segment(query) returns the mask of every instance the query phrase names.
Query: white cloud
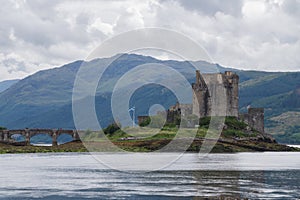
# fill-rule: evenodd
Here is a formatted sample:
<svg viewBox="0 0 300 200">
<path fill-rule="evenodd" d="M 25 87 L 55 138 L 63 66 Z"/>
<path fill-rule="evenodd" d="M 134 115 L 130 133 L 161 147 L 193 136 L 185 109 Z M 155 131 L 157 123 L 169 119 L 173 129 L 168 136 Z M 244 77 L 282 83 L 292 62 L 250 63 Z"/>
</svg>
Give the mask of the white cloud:
<svg viewBox="0 0 300 200">
<path fill-rule="evenodd" d="M 244 17 L 252 19 L 258 20 L 264 15 L 266 11 L 266 7 L 264 2 L 262 1 L 249 1 L 244 4 L 242 8 L 242 13 Z"/>
<path fill-rule="evenodd" d="M 43 69 L 62 65 L 73 60 L 84 59 L 103 40 L 123 32 L 142 27 L 164 27 L 183 33 L 195 40 L 206 49 L 215 62 L 227 66 L 245 69 L 272 70 L 300 70 L 300 59 L 298 55 L 300 51 L 300 25 L 299 21 L 300 13 L 300 0 L 294 0 L 283 1 L 279 0 L 235 0 L 231 1 L 213 0 L 208 1 L 200 0 L 149 0 L 141 1 L 137 0 L 91 1 L 43 1 L 2 1 L 0 9 L 0 80 L 19 78 Z"/>
<path fill-rule="evenodd" d="M 101 18 L 97 18 L 90 26 L 89 25 L 88 32 L 92 32 L 93 30 L 91 29 L 95 29 L 101 32 L 106 35 L 111 35 L 113 34 L 113 30 L 114 24 L 111 24 L 102 22 Z"/>
</svg>

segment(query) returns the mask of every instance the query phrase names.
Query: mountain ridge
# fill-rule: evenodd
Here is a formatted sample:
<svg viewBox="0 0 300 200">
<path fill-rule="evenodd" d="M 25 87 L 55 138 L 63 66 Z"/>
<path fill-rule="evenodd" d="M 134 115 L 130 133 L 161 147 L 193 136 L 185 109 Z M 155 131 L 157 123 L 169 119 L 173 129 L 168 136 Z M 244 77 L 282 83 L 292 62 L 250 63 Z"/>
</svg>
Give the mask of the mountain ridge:
<svg viewBox="0 0 300 200">
<path fill-rule="evenodd" d="M 182 73 L 191 84 L 194 80 L 194 69 L 191 64 L 197 65 L 203 73 L 223 72 L 227 70 L 232 70 L 240 76 L 240 111 L 245 112 L 248 105 L 259 107 L 265 107 L 266 115 L 266 124 L 267 130 L 274 130 L 274 127 L 279 127 L 278 122 L 274 120 L 273 116 L 279 116 L 289 111 L 300 112 L 299 107 L 299 94 L 300 72 L 279 72 L 247 71 L 223 67 L 218 64 L 213 64 L 203 61 L 190 62 L 186 61 L 164 60 L 162 61 L 152 57 L 133 54 L 123 54 L 109 66 L 99 83 L 96 98 L 96 105 L 97 115 L 101 115 L 105 118 L 102 122 L 104 126 L 111 122 L 111 114 L 107 109 L 110 105 L 110 94 L 107 88 L 112 88 L 120 76 L 139 65 L 151 62 L 166 65 Z M 112 61 L 113 58 L 95 59 L 88 62 L 78 60 L 56 68 L 40 71 L 19 81 L 0 94 L 0 125 L 10 128 L 40 127 L 51 128 L 74 128 L 72 112 L 72 94 L 73 86 L 77 71 L 82 64 L 93 67 L 102 66 L 108 62 Z M 168 92 L 162 93 L 163 88 L 156 86 L 149 86 L 142 89 L 134 95 L 131 103 L 135 103 L 139 110 L 136 115 L 144 115 L 148 113 L 150 103 L 155 103 L 158 98 L 167 99 L 161 104 L 167 108 L 177 100 Z M 148 98 L 149 102 L 143 103 L 143 95 Z M 297 124 L 289 126 L 293 128 Z M 281 135 L 286 133 L 280 132 Z"/>
</svg>

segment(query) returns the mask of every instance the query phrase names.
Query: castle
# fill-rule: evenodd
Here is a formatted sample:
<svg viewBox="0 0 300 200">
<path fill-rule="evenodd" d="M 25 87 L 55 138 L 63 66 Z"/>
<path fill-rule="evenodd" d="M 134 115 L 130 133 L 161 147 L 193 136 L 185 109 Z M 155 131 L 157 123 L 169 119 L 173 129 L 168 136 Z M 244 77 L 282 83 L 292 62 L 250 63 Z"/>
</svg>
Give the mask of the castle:
<svg viewBox="0 0 300 200">
<path fill-rule="evenodd" d="M 177 123 L 178 116 L 185 116 L 194 115 L 201 119 L 202 117 L 215 116 L 232 116 L 237 118 L 242 121 L 246 122 L 250 128 L 254 129 L 264 134 L 264 108 L 248 108 L 248 113 L 243 114 L 239 113 L 239 76 L 231 71 L 227 71 L 224 73 L 202 74 L 197 69 L 196 74 L 196 81 L 192 84 L 193 100 L 192 104 L 181 104 L 177 103 L 169 108 L 167 111 L 167 123 Z M 194 126 L 198 124 L 191 124 L 188 126 Z"/>
</svg>

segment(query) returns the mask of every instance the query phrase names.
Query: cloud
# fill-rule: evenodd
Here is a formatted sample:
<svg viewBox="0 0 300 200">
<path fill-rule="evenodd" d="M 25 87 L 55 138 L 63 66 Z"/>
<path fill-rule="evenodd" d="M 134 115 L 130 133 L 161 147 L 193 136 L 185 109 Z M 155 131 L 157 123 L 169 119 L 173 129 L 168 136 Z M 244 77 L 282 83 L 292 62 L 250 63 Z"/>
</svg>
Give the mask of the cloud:
<svg viewBox="0 0 300 200">
<path fill-rule="evenodd" d="M 241 16 L 241 9 L 243 5 L 243 0 L 231 0 L 226 2 L 223 0 L 209 0 L 211 1 L 203 0 L 187 0 L 189 1 L 183 0 L 178 0 L 179 3 L 186 9 L 198 12 L 201 14 L 206 15 L 213 16 L 218 12 L 222 12 L 222 13 L 231 15 L 236 16 Z"/>
<path fill-rule="evenodd" d="M 274 1 L 270 0 L 266 1 L 244 0 L 237 4 L 232 1 L 229 2 L 235 4 L 228 7 L 228 2 L 211 0 L 207 5 L 204 1 L 184 1 L 180 0 L 176 1 L 164 1 L 164 7 L 163 12 L 158 12 L 160 21 L 167 21 L 167 27 L 176 28 L 193 38 L 205 47 L 214 61 L 223 65 L 243 69 L 251 69 L 277 71 L 294 70 L 300 70 L 299 59 L 297 52 L 300 48 L 299 44 L 300 34 L 300 24 L 297 16 L 297 12 L 288 12 L 286 8 L 286 1 Z M 299 1 L 291 1 L 294 7 L 299 6 Z M 167 15 L 173 16 L 168 19 Z M 289 5 L 292 9 L 293 6 Z"/>
<path fill-rule="evenodd" d="M 214 61 L 222 65 L 244 69 L 271 70 L 300 70 L 300 59 L 298 55 L 300 48 L 300 25 L 299 21 L 300 13 L 300 0 L 285 1 L 281 0 L 234 0 L 227 2 L 220 0 L 188 0 L 150 0 L 140 1 L 136 0 L 92 1 L 66 1 L 61 0 L 45 1 L 35 0 L 27 1 L 2 1 L 0 9 L 0 80 L 17 78 L 21 78 L 40 70 L 65 64 L 74 60 L 83 59 L 105 39 L 133 29 L 145 27 L 159 27 L 168 28 L 185 34 L 195 40 L 206 49 Z"/>
</svg>

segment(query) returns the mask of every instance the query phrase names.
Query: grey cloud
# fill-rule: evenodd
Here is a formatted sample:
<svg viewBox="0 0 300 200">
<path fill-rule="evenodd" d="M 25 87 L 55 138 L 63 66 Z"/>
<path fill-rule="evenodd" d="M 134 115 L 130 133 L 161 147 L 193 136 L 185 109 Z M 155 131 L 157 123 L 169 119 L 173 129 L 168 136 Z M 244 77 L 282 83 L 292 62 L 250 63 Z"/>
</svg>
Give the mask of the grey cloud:
<svg viewBox="0 0 300 200">
<path fill-rule="evenodd" d="M 128 0 L 118 1 L 75 1 L 53 0 L 49 1 L 31 0 L 25 3 L 21 1 L 1 1 L 0 14 L 0 79 L 13 78 L 27 75 L 45 67 L 58 66 L 77 59 L 84 59 L 102 41 L 119 33 L 142 27 L 159 27 L 168 28 L 183 33 L 192 38 L 205 47 L 215 62 L 223 65 L 247 69 L 253 69 L 258 66 L 263 70 L 270 70 L 275 66 L 274 70 L 292 70 L 299 69 L 300 63 L 298 56 L 300 49 L 300 25 L 299 21 L 300 15 L 300 0 L 288 0 L 280 2 L 272 0 L 261 1 L 243 0 L 156 0 L 134 1 Z M 243 12 L 247 3 L 257 3 L 263 3 L 266 7 L 260 16 L 255 16 L 255 6 L 247 10 L 247 15 Z"/>
<path fill-rule="evenodd" d="M 293 16 L 295 15 L 299 17 L 300 19 L 300 0 L 285 0 L 284 2 L 283 0 L 283 4 L 282 6 L 283 10 L 288 14 Z"/>
<path fill-rule="evenodd" d="M 8 59 L 2 62 L 4 63 L 2 63 L 6 68 L 7 66 L 7 70 L 9 73 L 20 72 L 24 72 L 28 73 L 27 69 L 26 68 L 26 63 L 23 61 L 18 61 L 14 59 Z"/>
<path fill-rule="evenodd" d="M 56 3 L 51 1 L 50 0 L 51 4 L 47 3 L 43 7 L 41 3 L 36 4 L 32 3 L 35 1 L 28 1 L 31 3 L 29 5 L 25 4 L 18 9 L 13 8 L 12 3 L 10 6 L 6 6 L 6 9 L 1 9 L 2 16 L 0 19 L 0 23 L 3 29 L 9 30 L 13 29 L 16 37 L 26 42 L 41 46 L 48 47 L 53 44 L 58 43 L 62 41 L 70 41 L 78 43 L 84 43 L 88 42 L 88 38 L 81 26 L 76 26 L 72 27 L 63 19 L 57 16 L 57 12 L 54 8 Z"/>
<path fill-rule="evenodd" d="M 83 13 L 79 14 L 76 18 L 76 23 L 79 25 L 85 26 L 89 24 L 89 16 L 86 14 Z"/>
<path fill-rule="evenodd" d="M 243 5 L 243 0 L 232 0 L 228 1 L 220 0 L 178 0 L 179 3 L 184 7 L 190 10 L 196 11 L 202 13 L 206 15 L 214 15 L 218 12 L 223 12 L 223 13 L 235 16 L 241 16 L 241 9 Z"/>
</svg>

